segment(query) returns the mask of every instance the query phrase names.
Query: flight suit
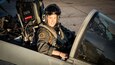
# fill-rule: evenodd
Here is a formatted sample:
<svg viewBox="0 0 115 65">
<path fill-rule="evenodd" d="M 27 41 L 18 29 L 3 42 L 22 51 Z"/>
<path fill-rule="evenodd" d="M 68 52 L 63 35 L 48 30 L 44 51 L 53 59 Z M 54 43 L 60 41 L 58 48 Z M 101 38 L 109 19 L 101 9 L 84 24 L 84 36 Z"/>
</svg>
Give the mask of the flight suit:
<svg viewBox="0 0 115 65">
<path fill-rule="evenodd" d="M 38 48 L 38 52 L 43 53 L 48 55 L 52 55 L 52 51 L 55 49 L 63 52 L 62 50 L 64 49 L 60 49 L 60 47 L 64 47 L 63 44 L 65 44 L 67 42 L 67 38 L 63 36 L 65 35 L 64 34 L 61 28 L 62 27 L 58 27 L 52 28 L 46 25 L 42 26 L 39 27 L 38 38 L 38 45 L 37 43 Z M 54 31 L 51 31 L 52 30 Z M 60 39 L 59 40 L 59 38 L 60 38 Z"/>
</svg>

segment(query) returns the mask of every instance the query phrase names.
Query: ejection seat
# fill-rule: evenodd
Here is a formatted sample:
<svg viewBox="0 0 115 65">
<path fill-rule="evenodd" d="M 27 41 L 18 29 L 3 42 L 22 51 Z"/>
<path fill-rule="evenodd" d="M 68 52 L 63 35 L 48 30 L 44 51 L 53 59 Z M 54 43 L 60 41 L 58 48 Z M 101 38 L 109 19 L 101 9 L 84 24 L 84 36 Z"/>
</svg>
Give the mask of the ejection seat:
<svg viewBox="0 0 115 65">
<path fill-rule="evenodd" d="M 25 42 L 22 44 L 26 45 L 25 44 L 29 45 L 27 44 L 32 45 L 33 42 L 34 44 L 35 40 L 35 36 L 37 35 L 35 35 L 37 30 L 36 30 L 41 22 L 42 20 L 41 21 L 42 17 L 42 14 L 44 6 L 42 2 L 42 0 L 18 0 L 16 3 L 17 14 L 18 18 L 21 28 L 21 32 L 22 36 L 21 34 L 22 41 Z"/>
</svg>

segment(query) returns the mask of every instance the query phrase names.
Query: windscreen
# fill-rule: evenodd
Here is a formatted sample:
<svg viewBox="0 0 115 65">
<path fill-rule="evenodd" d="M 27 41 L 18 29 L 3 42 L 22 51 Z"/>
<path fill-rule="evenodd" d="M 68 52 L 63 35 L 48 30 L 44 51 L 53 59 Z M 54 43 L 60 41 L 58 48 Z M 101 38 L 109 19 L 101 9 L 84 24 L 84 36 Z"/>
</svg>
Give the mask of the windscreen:
<svg viewBox="0 0 115 65">
<path fill-rule="evenodd" d="M 110 65 L 114 65 L 115 63 L 115 52 L 114 54 L 115 50 L 114 51 L 115 47 L 115 33 L 114 35 L 115 31 L 115 21 L 114 21 L 108 17 L 104 15 L 101 13 L 97 12 L 90 21 L 88 25 L 84 35 L 84 39 L 81 45 L 81 46 L 78 51 L 78 59 L 89 62 L 94 63 L 98 65 L 106 65 L 106 64 Z"/>
</svg>

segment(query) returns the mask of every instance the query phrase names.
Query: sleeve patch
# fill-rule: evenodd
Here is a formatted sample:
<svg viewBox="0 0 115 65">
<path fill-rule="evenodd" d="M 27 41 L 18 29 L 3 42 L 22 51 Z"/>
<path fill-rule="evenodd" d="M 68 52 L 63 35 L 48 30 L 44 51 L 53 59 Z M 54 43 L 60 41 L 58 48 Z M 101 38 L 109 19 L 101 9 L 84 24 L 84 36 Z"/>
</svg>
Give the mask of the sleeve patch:
<svg viewBox="0 0 115 65">
<path fill-rule="evenodd" d="M 39 36 L 40 39 L 45 39 L 46 35 L 45 37 L 45 33 L 40 33 Z"/>
</svg>

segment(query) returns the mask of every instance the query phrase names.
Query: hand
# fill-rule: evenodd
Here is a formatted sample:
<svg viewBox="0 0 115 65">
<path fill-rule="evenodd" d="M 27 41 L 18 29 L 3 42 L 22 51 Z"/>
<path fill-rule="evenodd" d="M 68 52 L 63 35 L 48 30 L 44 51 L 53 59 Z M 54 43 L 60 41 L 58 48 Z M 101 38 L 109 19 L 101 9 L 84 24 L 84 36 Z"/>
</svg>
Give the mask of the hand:
<svg viewBox="0 0 115 65">
<path fill-rule="evenodd" d="M 68 58 L 68 55 L 65 53 L 60 52 L 59 56 L 63 59 L 61 60 L 64 60 Z"/>
<path fill-rule="evenodd" d="M 60 56 L 62 60 L 66 60 L 68 57 L 69 56 L 65 53 L 55 50 L 53 50 L 52 55 Z"/>
</svg>

